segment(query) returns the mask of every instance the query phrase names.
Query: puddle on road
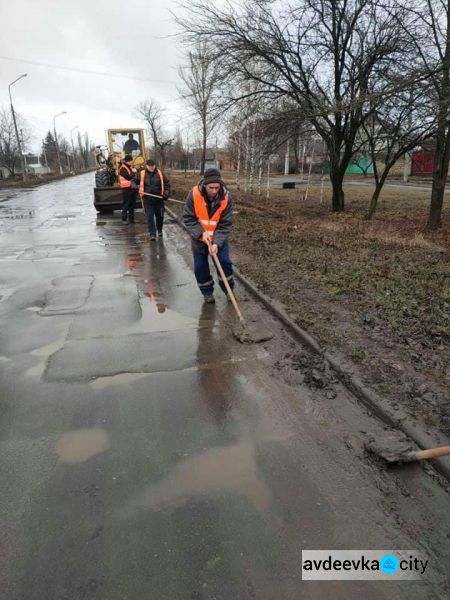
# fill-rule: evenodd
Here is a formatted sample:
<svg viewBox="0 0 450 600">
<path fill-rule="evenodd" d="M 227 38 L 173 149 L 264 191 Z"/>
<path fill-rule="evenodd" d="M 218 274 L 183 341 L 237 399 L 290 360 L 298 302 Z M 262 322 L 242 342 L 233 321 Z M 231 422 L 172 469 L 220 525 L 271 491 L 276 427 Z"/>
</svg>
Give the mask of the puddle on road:
<svg viewBox="0 0 450 600">
<path fill-rule="evenodd" d="M 163 331 L 171 331 L 188 328 L 189 329 L 194 329 L 198 328 L 198 320 L 191 317 L 185 316 L 178 312 L 168 308 L 165 303 L 158 301 L 156 297 L 150 298 L 150 302 L 148 301 L 149 297 L 147 294 L 139 297 L 141 307 L 142 315 L 140 320 L 126 329 L 131 333 L 149 333 Z"/>
<path fill-rule="evenodd" d="M 3 302 L 9 299 L 19 288 L 15 288 L 9 288 L 1 289 L 0 292 L 0 302 Z"/>
<path fill-rule="evenodd" d="M 58 440 L 56 444 L 56 451 L 61 461 L 67 463 L 74 464 L 86 462 L 92 457 L 105 451 L 109 448 L 109 438 L 108 434 L 105 430 L 98 428 L 86 429 L 70 431 L 63 434 Z"/>
<path fill-rule="evenodd" d="M 250 439 L 244 439 L 234 446 L 212 448 L 201 454 L 188 458 L 177 465 L 167 477 L 154 485 L 146 487 L 143 492 L 130 500 L 127 506 L 122 509 L 119 513 L 122 518 L 134 517 L 137 513 L 148 510 L 158 511 L 165 508 L 169 505 L 178 505 L 187 501 L 190 497 L 203 494 L 224 493 L 232 491 L 246 497 L 253 505 L 257 511 L 263 513 L 269 509 L 271 499 L 269 490 L 265 484 L 258 478 L 255 457 L 255 442 Z"/>
<path fill-rule="evenodd" d="M 33 356 L 41 358 L 40 362 L 34 366 L 29 368 L 25 373 L 26 376 L 37 377 L 42 377 L 46 368 L 48 358 L 53 354 L 62 349 L 66 341 L 68 330 L 68 325 L 67 325 L 61 337 L 56 341 L 44 346 L 38 348 L 29 353 Z"/>
<path fill-rule="evenodd" d="M 108 387 L 110 387 L 131 384 L 141 379 L 148 377 L 150 373 L 123 373 L 115 375 L 106 377 L 100 377 L 93 381 L 89 384 L 93 389 L 98 390 L 102 390 Z"/>
</svg>

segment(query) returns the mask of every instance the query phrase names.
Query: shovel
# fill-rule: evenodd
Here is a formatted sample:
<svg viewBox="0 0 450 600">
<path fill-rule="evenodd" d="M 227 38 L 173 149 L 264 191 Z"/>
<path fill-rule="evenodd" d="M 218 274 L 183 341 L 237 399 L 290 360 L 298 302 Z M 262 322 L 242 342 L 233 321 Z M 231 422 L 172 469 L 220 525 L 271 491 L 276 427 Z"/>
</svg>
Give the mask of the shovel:
<svg viewBox="0 0 450 600">
<path fill-rule="evenodd" d="M 217 254 L 210 252 L 221 279 L 224 284 L 239 320 L 239 326 L 233 330 L 233 335 L 242 343 L 256 343 L 269 340 L 274 336 L 269 332 L 257 331 L 252 328 L 252 330 L 248 327 L 243 317 L 235 296 L 230 286 L 218 257 Z M 207 240 L 208 249 L 211 250 L 211 244 L 210 240 Z"/>
<path fill-rule="evenodd" d="M 399 437 L 398 434 L 388 434 L 380 440 L 370 439 L 365 445 L 366 449 L 379 456 L 389 463 L 402 463 L 418 461 L 426 459 L 431 459 L 444 456 L 450 456 L 450 446 L 445 446 L 424 450 L 417 451 L 413 450 L 409 441 L 403 436 Z"/>
</svg>

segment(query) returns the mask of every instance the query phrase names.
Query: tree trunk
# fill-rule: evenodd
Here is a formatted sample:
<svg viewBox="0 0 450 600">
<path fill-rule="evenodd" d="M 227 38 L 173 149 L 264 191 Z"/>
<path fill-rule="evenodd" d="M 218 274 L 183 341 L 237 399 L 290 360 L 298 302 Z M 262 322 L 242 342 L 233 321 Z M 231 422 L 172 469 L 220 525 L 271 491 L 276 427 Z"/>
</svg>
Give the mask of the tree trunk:
<svg viewBox="0 0 450 600">
<path fill-rule="evenodd" d="M 300 142 L 299 140 L 299 136 L 298 134 L 293 138 L 294 148 L 294 155 L 295 163 L 294 172 L 295 174 L 299 174 L 300 170 L 300 161 L 299 146 Z"/>
<path fill-rule="evenodd" d="M 157 154 L 157 139 L 156 135 L 153 136 L 154 146 L 154 155 L 153 159 L 157 162 L 158 155 Z"/>
<path fill-rule="evenodd" d="M 260 156 L 259 159 L 258 179 L 258 197 L 260 198 L 262 194 L 262 181 L 263 169 L 263 165 L 262 156 Z"/>
<path fill-rule="evenodd" d="M 203 120 L 202 137 L 202 151 L 201 162 L 200 175 L 203 175 L 205 170 L 206 155 L 207 137 L 207 126 L 206 119 Z"/>
<path fill-rule="evenodd" d="M 445 123 L 438 132 L 433 169 L 433 178 L 431 198 L 429 213 L 427 224 L 427 229 L 431 230 L 435 230 L 442 227 L 442 223 L 441 216 L 443 204 L 445 189 L 449 167 L 450 151 L 449 137 L 450 131 L 446 135 L 445 128 Z"/>
<path fill-rule="evenodd" d="M 301 171 L 301 181 L 303 181 L 304 173 L 304 163 L 306 151 L 306 145 L 305 141 L 303 141 L 302 146 Z"/>
<path fill-rule="evenodd" d="M 366 217 L 369 221 L 375 213 L 377 206 L 379 197 L 387 177 L 391 167 L 390 167 L 384 171 L 381 176 L 376 183 L 376 186 L 370 202 L 369 209 Z"/>
<path fill-rule="evenodd" d="M 245 184 L 244 189 L 246 193 L 248 191 L 248 187 L 249 165 L 249 127 L 247 123 L 246 128 L 246 135 L 245 156 L 245 167 L 244 171 L 245 175 Z"/>
<path fill-rule="evenodd" d="M 431 198 L 429 214 L 427 224 L 427 229 L 434 230 L 442 227 L 442 223 L 441 216 L 446 183 L 449 168 L 450 150 L 450 129 L 448 125 L 448 115 L 450 107 L 450 7 L 447 5 L 447 15 L 446 44 L 444 57 L 442 63 L 442 79 L 439 102 L 439 109 L 437 138 L 433 168 L 433 178 Z"/>
<path fill-rule="evenodd" d="M 284 174 L 287 175 L 289 174 L 290 158 L 290 141 L 288 138 L 287 142 L 285 158 Z"/>
<path fill-rule="evenodd" d="M 255 131 L 256 125 L 254 120 L 252 126 L 251 142 L 250 153 L 250 162 L 249 185 L 249 190 L 252 195 L 253 193 L 253 184 L 255 165 Z"/>
<path fill-rule="evenodd" d="M 334 161 L 331 158 L 330 165 L 330 179 L 332 186 L 332 212 L 340 212 L 344 211 L 345 205 L 345 195 L 343 189 L 343 182 L 345 171 L 340 165 L 338 161 Z"/>
<path fill-rule="evenodd" d="M 236 185 L 238 190 L 240 190 L 240 180 L 241 160 L 241 130 L 239 127 L 238 146 L 237 164 L 236 173 Z"/>
</svg>

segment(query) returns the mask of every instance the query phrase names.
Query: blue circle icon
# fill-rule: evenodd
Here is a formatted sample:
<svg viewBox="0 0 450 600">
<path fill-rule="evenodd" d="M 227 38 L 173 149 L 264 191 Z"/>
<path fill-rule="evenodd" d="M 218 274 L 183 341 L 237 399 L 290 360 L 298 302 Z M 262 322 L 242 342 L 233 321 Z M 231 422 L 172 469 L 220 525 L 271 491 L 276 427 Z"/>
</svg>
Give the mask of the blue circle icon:
<svg viewBox="0 0 450 600">
<path fill-rule="evenodd" d="M 397 558 L 393 555 L 385 555 L 380 562 L 380 567 L 383 572 L 387 574 L 391 574 L 396 572 L 399 567 L 399 562 Z"/>
</svg>

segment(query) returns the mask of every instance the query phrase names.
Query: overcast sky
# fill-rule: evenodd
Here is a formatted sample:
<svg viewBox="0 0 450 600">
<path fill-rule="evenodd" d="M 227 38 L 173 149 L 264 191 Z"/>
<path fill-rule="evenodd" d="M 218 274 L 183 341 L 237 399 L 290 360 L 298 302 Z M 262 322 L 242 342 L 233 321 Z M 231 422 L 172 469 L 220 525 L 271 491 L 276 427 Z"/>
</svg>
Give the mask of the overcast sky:
<svg viewBox="0 0 450 600">
<path fill-rule="evenodd" d="M 166 107 L 171 126 L 180 121 L 181 129 L 186 131 L 185 109 L 178 99 L 177 85 L 180 85 L 177 70 L 182 58 L 179 49 L 180 43 L 171 37 L 176 31 L 170 11 L 178 6 L 176 0 L 130 0 L 123 2 L 116 0 L 0 0 L 0 20 L 2 24 L 0 43 L 0 104 L 9 104 L 8 84 L 24 72 L 29 75 L 11 87 L 15 109 L 29 121 L 34 131 L 33 150 L 39 149 L 40 140 L 53 125 L 53 115 L 65 110 L 68 114 L 57 118 L 57 130 L 69 138 L 71 129 L 79 124 L 81 133 L 87 130 L 95 143 L 104 143 L 106 129 L 143 125 L 133 114 L 133 108 L 141 100 L 152 97 Z M 140 78 L 141 80 L 105 76 L 46 67 L 14 60 L 8 60 L 4 57 L 39 63 Z"/>
</svg>

